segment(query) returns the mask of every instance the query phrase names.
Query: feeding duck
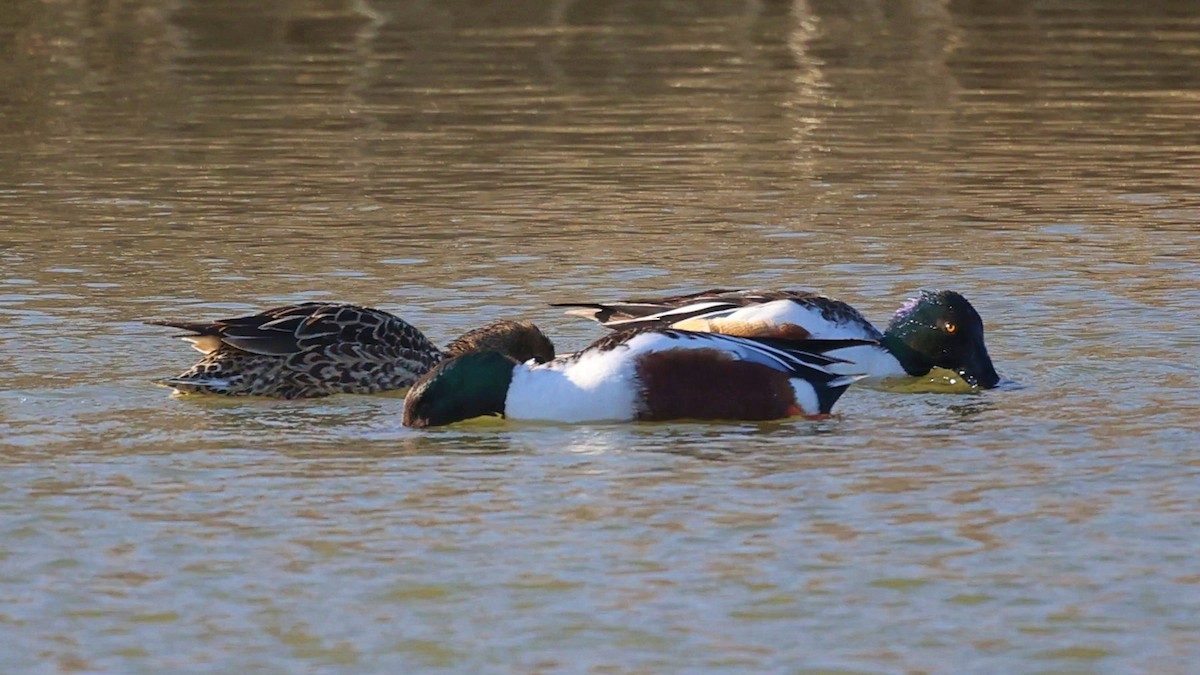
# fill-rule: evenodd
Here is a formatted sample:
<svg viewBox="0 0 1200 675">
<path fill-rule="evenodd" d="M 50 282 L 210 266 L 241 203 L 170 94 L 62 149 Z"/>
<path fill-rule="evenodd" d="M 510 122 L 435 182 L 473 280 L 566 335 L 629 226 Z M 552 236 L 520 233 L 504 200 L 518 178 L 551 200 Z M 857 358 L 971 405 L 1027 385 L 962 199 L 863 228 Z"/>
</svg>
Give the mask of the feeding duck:
<svg viewBox="0 0 1200 675">
<path fill-rule="evenodd" d="M 845 389 L 859 377 L 837 374 L 828 367 L 838 361 L 821 353 L 829 350 L 866 344 L 864 340 L 797 340 L 741 337 L 708 332 L 695 332 L 652 325 L 613 333 L 572 355 L 541 364 L 523 363 L 496 351 L 475 351 L 440 362 L 413 385 L 405 400 L 403 423 L 411 427 L 437 426 L 486 415 L 499 415 L 514 419 L 576 423 L 598 421 L 657 421 L 678 419 L 770 420 L 800 415 L 827 416 Z"/>
<path fill-rule="evenodd" d="M 646 325 L 665 325 L 683 329 L 755 336 L 772 335 L 795 338 L 842 339 L 846 338 L 872 340 L 874 344 L 834 351 L 829 354 L 851 363 L 834 367 L 844 372 L 861 372 L 876 379 L 927 375 L 934 366 L 955 371 L 971 386 L 988 389 L 997 386 L 999 379 L 985 345 L 983 323 L 976 309 L 960 294 L 951 290 L 923 291 L 900 307 L 882 333 L 847 303 L 812 292 L 791 290 L 768 291 L 715 289 L 698 293 L 627 301 L 590 303 L 555 303 L 555 306 L 575 307 L 566 313 L 583 316 L 615 329 Z"/>
<path fill-rule="evenodd" d="M 468 332 L 451 343 L 445 351 L 438 349 L 419 330 L 398 317 L 382 310 L 349 304 L 305 302 L 270 309 L 258 314 L 208 322 L 157 320 L 146 322 L 189 331 L 179 336 L 205 355 L 198 363 L 181 375 L 160 381 L 178 392 L 268 396 L 289 399 L 325 396 L 340 393 L 366 394 L 405 388 L 443 359 L 480 349 L 500 352 L 519 360 L 549 361 L 555 357 L 552 342 L 533 323 L 502 320 Z"/>
</svg>

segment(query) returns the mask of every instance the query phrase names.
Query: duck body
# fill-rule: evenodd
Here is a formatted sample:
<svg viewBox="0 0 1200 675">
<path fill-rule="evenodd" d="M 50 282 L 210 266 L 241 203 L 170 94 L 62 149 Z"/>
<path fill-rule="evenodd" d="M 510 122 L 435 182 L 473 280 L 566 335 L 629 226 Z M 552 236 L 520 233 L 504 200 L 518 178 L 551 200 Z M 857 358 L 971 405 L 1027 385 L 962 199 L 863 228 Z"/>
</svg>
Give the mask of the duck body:
<svg viewBox="0 0 1200 675">
<path fill-rule="evenodd" d="M 820 352 L 846 346 L 855 341 L 800 341 L 776 338 L 751 338 L 650 326 L 615 332 L 576 354 L 543 364 L 519 363 L 493 352 L 473 352 L 439 364 L 414 385 L 406 399 L 404 424 L 417 427 L 434 426 L 488 414 L 517 419 L 571 423 L 609 421 L 653 421 L 684 419 L 768 420 L 803 415 L 828 415 L 836 401 L 857 377 L 836 374 L 827 368 L 836 361 Z"/>
<path fill-rule="evenodd" d="M 289 399 L 318 397 L 341 393 L 368 394 L 408 387 L 421 375 L 448 356 L 482 346 L 506 350 L 518 341 L 515 357 L 553 359 L 553 345 L 530 323 L 502 321 L 463 335 L 444 353 L 411 324 L 386 311 L 351 304 L 307 302 L 273 308 L 258 314 L 209 322 L 158 320 L 147 322 L 189 331 L 181 337 L 205 355 L 197 364 L 178 376 L 159 381 L 181 393 L 266 396 Z"/>
<path fill-rule="evenodd" d="M 848 362 L 831 367 L 837 373 L 863 373 L 874 380 L 926 375 L 934 366 L 956 371 L 975 387 L 991 388 L 999 381 L 983 340 L 983 320 L 965 298 L 954 291 L 925 291 L 899 308 L 885 332 L 878 329 L 857 310 L 844 302 L 811 291 L 791 290 L 742 290 L 714 289 L 697 293 L 626 301 L 582 303 L 556 303 L 556 306 L 574 307 L 567 313 L 587 317 L 613 329 L 652 325 L 747 336 L 777 336 L 801 339 L 859 339 L 872 343 L 831 351 L 829 355 Z"/>
</svg>

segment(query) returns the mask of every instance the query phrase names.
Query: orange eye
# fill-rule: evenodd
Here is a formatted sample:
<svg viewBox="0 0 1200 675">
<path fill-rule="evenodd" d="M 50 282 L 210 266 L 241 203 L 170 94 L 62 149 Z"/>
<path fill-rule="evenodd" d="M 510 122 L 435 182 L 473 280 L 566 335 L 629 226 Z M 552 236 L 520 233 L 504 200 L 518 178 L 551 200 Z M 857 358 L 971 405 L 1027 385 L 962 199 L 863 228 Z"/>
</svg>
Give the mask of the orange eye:
<svg viewBox="0 0 1200 675">
<path fill-rule="evenodd" d="M 944 330 L 949 334 L 955 334 L 958 328 L 956 324 L 951 322 L 946 322 L 944 325 Z"/>
</svg>

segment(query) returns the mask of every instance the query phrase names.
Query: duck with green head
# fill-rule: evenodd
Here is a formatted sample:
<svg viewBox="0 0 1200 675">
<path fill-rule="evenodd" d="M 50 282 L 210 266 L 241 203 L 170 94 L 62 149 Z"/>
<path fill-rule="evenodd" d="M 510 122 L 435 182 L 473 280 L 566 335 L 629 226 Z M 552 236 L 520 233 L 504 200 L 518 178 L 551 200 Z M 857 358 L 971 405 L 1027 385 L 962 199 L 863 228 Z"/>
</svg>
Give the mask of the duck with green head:
<svg viewBox="0 0 1200 675">
<path fill-rule="evenodd" d="M 956 372 L 971 386 L 986 389 L 995 387 L 1000 381 L 985 344 L 983 322 L 977 310 L 959 293 L 947 290 L 925 290 L 898 309 L 885 331 L 880 331 L 849 304 L 813 292 L 790 290 L 772 291 L 715 289 L 693 294 L 609 302 L 555 304 L 574 308 L 567 313 L 591 318 L 612 329 L 649 325 L 668 326 L 698 331 L 824 339 L 865 339 L 877 343 L 829 352 L 848 363 L 834 367 L 842 372 L 859 372 L 878 379 L 928 375 L 934 367 Z"/>
<path fill-rule="evenodd" d="M 605 421 L 655 421 L 681 419 L 768 420 L 800 415 L 827 416 L 840 396 L 857 377 L 832 372 L 830 366 L 839 362 L 821 352 L 866 344 L 864 340 L 792 340 L 776 338 L 751 338 L 650 326 L 611 334 L 578 353 L 546 363 L 521 362 L 498 352 L 472 352 L 441 362 L 414 384 L 405 400 L 404 424 L 413 427 L 438 426 L 485 415 L 499 415 L 514 419 L 553 421 L 571 423 Z"/>
</svg>

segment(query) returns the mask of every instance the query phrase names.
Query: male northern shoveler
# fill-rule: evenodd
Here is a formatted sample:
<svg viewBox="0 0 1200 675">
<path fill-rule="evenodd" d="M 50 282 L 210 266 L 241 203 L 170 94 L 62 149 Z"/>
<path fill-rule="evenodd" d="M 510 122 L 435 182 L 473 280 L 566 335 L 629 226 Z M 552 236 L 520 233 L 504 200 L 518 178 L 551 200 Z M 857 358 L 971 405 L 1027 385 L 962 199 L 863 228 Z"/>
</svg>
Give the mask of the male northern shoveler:
<svg viewBox="0 0 1200 675">
<path fill-rule="evenodd" d="M 859 338 L 877 342 L 829 353 L 851 363 L 833 368 L 842 372 L 862 372 L 873 378 L 883 378 L 927 375 L 934 366 L 955 371 L 974 387 L 993 388 L 1000 382 L 985 345 L 983 323 L 978 313 L 960 293 L 944 290 L 924 292 L 904 304 L 895 314 L 885 331 L 881 332 L 849 304 L 812 292 L 787 290 L 777 291 L 715 289 L 698 293 L 649 299 L 593 303 L 555 303 L 555 306 L 576 307 L 567 313 L 591 318 L 612 329 L 648 325 L 673 326 L 682 329 L 754 336 L 758 335 L 826 339 Z"/>
<path fill-rule="evenodd" d="M 800 415 L 828 415 L 837 399 L 857 377 L 833 373 L 827 367 L 837 361 L 820 353 L 828 350 L 866 344 L 863 340 L 790 340 L 778 338 L 749 338 L 652 326 L 613 333 L 575 354 L 543 364 L 522 363 L 497 352 L 472 352 L 440 363 L 413 385 L 405 399 L 404 424 L 413 427 L 437 426 L 484 415 L 499 415 L 516 419 L 568 422 L 691 419 L 768 420 Z"/>
<path fill-rule="evenodd" d="M 451 343 L 443 353 L 412 325 L 385 311 L 348 304 L 307 302 L 273 308 L 258 314 L 209 322 L 158 320 L 146 322 L 190 331 L 181 337 L 205 355 L 200 362 L 179 376 L 160 381 L 180 392 L 267 396 L 290 399 L 325 396 L 340 393 L 366 394 L 405 388 L 443 359 L 479 349 L 501 352 L 520 360 L 548 361 L 554 358 L 554 346 L 532 323 L 502 320 L 469 332 Z"/>
</svg>

